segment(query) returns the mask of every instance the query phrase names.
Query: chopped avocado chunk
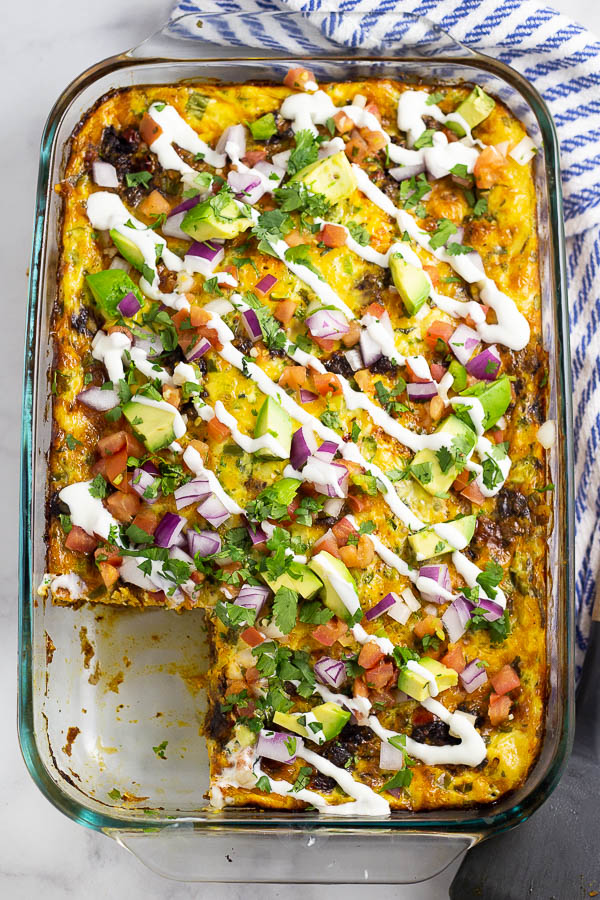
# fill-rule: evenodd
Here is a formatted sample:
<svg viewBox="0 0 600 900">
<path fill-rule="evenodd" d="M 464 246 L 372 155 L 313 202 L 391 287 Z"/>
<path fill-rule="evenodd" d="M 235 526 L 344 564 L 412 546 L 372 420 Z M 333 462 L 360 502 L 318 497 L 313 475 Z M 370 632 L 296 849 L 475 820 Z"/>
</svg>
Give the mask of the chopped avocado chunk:
<svg viewBox="0 0 600 900">
<path fill-rule="evenodd" d="M 453 360 L 450 364 L 448 370 L 453 377 L 453 388 L 457 393 L 465 389 L 467 384 L 467 372 L 465 367 L 457 360 Z"/>
<path fill-rule="evenodd" d="M 301 574 L 299 578 L 294 578 L 287 572 L 285 572 L 277 578 L 270 577 L 268 573 L 263 572 L 262 576 L 266 583 L 275 594 L 282 587 L 286 587 L 296 592 L 304 599 L 312 599 L 323 586 L 321 582 L 307 565 L 299 564 Z"/>
<path fill-rule="evenodd" d="M 390 268 L 395 287 L 398 291 L 409 316 L 415 315 L 423 305 L 430 293 L 430 284 L 425 272 L 421 269 L 404 261 L 400 253 L 391 255 Z"/>
<path fill-rule="evenodd" d="M 163 408 L 143 404 L 133 399 L 124 405 L 122 409 L 123 414 L 131 425 L 136 435 L 144 444 L 150 452 L 155 452 L 171 444 L 175 439 L 173 425 L 175 418 L 175 412 L 171 413 Z"/>
<path fill-rule="evenodd" d="M 249 125 L 252 136 L 255 140 L 267 140 L 277 132 L 277 128 L 273 113 L 268 113 L 251 123 Z"/>
<path fill-rule="evenodd" d="M 143 307 L 144 298 L 130 277 L 120 269 L 108 269 L 103 271 L 91 274 L 86 276 L 86 282 L 91 292 L 96 305 L 106 321 L 115 319 L 120 315 L 117 309 L 118 303 L 129 293 L 133 293 Z"/>
<path fill-rule="evenodd" d="M 462 101 L 455 111 L 459 115 L 464 119 L 471 129 L 475 127 L 485 120 L 491 113 L 495 106 L 495 101 L 482 90 L 479 86 L 475 86 L 466 99 Z M 459 123 L 453 122 L 453 129 Z"/>
<path fill-rule="evenodd" d="M 122 234 L 117 230 L 113 228 L 109 233 L 114 244 L 124 259 L 140 272 L 143 270 L 145 263 L 144 257 L 139 247 L 133 240 Z"/>
<path fill-rule="evenodd" d="M 275 711 L 273 718 L 273 723 L 313 741 L 317 744 L 321 744 L 336 737 L 350 718 L 350 712 L 331 702 L 327 702 L 314 707 L 310 712 L 292 714 Z"/>
<path fill-rule="evenodd" d="M 198 204 L 188 211 L 184 217 L 180 226 L 182 231 L 191 236 L 194 240 L 202 242 L 213 238 L 222 239 L 232 239 L 247 229 L 252 225 L 252 220 L 243 216 L 242 212 L 233 199 L 218 202 L 220 194 Z"/>
<path fill-rule="evenodd" d="M 344 152 L 341 151 L 323 160 L 315 162 L 299 171 L 290 179 L 290 183 L 295 182 L 303 182 L 312 193 L 323 195 L 331 205 L 335 204 L 351 195 L 356 187 L 356 180 L 350 164 Z"/>
<path fill-rule="evenodd" d="M 416 700 L 421 701 L 429 697 L 429 682 L 425 677 L 407 668 L 402 668 L 398 678 L 398 688 Z"/>
<path fill-rule="evenodd" d="M 476 441 L 476 435 L 471 427 L 455 415 L 449 415 L 435 430 L 435 434 L 447 434 L 453 438 L 450 448 L 442 448 L 437 451 L 427 449 L 417 452 L 411 464 L 410 470 L 411 474 L 422 486 L 426 491 L 433 495 L 441 494 L 446 492 L 464 466 L 464 459 L 472 450 Z"/>
<path fill-rule="evenodd" d="M 254 435 L 257 439 L 267 434 L 272 436 L 281 446 L 281 454 L 276 455 L 284 459 L 289 457 L 292 437 L 292 424 L 291 417 L 276 400 L 271 397 L 267 397 L 259 411 L 256 421 Z M 268 448 L 263 448 L 256 451 L 256 455 L 260 458 L 272 458 L 275 454 Z"/>
<path fill-rule="evenodd" d="M 345 564 L 326 551 L 320 551 L 309 561 L 309 567 L 316 573 L 323 583 L 322 595 L 324 604 L 341 619 L 346 620 L 350 618 L 351 613 L 342 599 L 341 595 L 348 597 L 351 606 L 355 605 L 358 609 L 358 597 L 354 580 Z"/>
<path fill-rule="evenodd" d="M 435 676 L 438 691 L 442 691 L 454 686 L 458 683 L 458 674 L 454 669 L 447 667 L 435 659 L 428 657 L 421 657 L 420 664 Z"/>
<path fill-rule="evenodd" d="M 483 429 L 487 430 L 495 425 L 500 418 L 504 415 L 512 399 L 510 381 L 507 375 L 504 375 L 492 383 L 479 382 L 471 387 L 461 392 L 462 397 L 475 396 L 479 401 L 484 410 Z M 467 408 L 468 404 L 464 404 L 455 409 L 455 414 L 470 424 L 471 419 Z"/>
<path fill-rule="evenodd" d="M 409 535 L 408 541 L 416 557 L 419 562 L 456 549 L 449 542 L 441 537 L 433 530 L 433 526 L 429 526 L 416 533 Z M 449 525 L 464 538 L 467 544 L 471 541 L 475 529 L 476 515 L 468 515 L 443 524 Z"/>
</svg>

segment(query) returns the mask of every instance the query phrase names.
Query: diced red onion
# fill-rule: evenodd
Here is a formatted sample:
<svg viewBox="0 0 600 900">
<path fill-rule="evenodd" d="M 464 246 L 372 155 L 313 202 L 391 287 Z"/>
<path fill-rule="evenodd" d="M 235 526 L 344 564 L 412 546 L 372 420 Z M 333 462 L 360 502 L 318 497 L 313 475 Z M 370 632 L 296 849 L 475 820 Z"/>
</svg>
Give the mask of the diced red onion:
<svg viewBox="0 0 600 900">
<path fill-rule="evenodd" d="M 345 682 L 347 678 L 346 665 L 340 660 L 334 659 L 330 657 L 324 656 L 317 661 L 314 666 L 314 672 L 319 681 L 336 689 L 340 688 Z"/>
<path fill-rule="evenodd" d="M 506 157 L 509 145 L 509 141 L 502 141 L 493 146 L 502 156 Z"/>
<path fill-rule="evenodd" d="M 195 529 L 189 528 L 186 533 L 190 554 L 194 557 L 198 554 L 203 558 L 208 557 L 220 552 L 222 544 L 220 536 L 217 533 L 209 531 L 203 531 L 197 532 Z"/>
<path fill-rule="evenodd" d="M 277 282 L 278 279 L 274 276 L 270 274 L 266 274 L 255 286 L 255 291 L 256 291 L 262 294 L 267 294 L 274 286 Z"/>
<path fill-rule="evenodd" d="M 469 360 L 480 344 L 480 338 L 477 332 L 464 324 L 460 324 L 453 333 L 449 341 L 450 348 L 458 360 L 462 365 L 466 365 Z"/>
<path fill-rule="evenodd" d="M 368 368 L 380 359 L 382 355 L 380 345 L 371 337 L 366 329 L 362 329 L 360 337 L 360 351 L 364 366 Z"/>
<path fill-rule="evenodd" d="M 201 337 L 199 341 L 190 348 L 186 353 L 186 359 L 191 362 L 204 356 L 212 347 L 212 346 L 206 337 Z"/>
<path fill-rule="evenodd" d="M 463 243 L 464 231 L 464 226 L 458 226 L 455 232 L 450 235 L 446 243 L 446 247 L 452 243 Z"/>
<path fill-rule="evenodd" d="M 94 183 L 100 187 L 115 188 L 119 188 L 119 182 L 116 168 L 111 164 L 104 161 L 97 160 L 92 163 L 92 171 Z"/>
<path fill-rule="evenodd" d="M 156 546 L 168 548 L 175 544 L 186 522 L 185 518 L 169 512 L 167 512 L 160 521 L 154 533 L 154 541 Z"/>
<path fill-rule="evenodd" d="M 405 767 L 404 756 L 401 750 L 394 747 L 387 741 L 383 740 L 380 745 L 380 756 L 379 765 L 380 769 L 390 771 L 396 771 Z"/>
<path fill-rule="evenodd" d="M 245 584 L 240 588 L 238 596 L 234 600 L 235 605 L 248 609 L 255 609 L 257 618 L 260 613 L 270 593 L 269 588 L 262 586 L 257 586 Z"/>
<path fill-rule="evenodd" d="M 151 358 L 159 355 L 164 351 L 164 347 L 159 335 L 150 331 L 139 331 L 136 327 L 134 337 L 134 346 L 139 349 L 143 350 L 149 358 Z"/>
<path fill-rule="evenodd" d="M 215 149 L 217 153 L 221 154 L 227 152 L 230 157 L 235 161 L 232 156 L 236 155 L 240 158 L 244 157 L 246 152 L 246 128 L 241 124 L 237 124 L 226 128 L 221 135 Z M 231 145 L 229 151 L 226 150 L 227 144 Z"/>
<path fill-rule="evenodd" d="M 442 622 L 448 634 L 449 642 L 454 643 L 458 641 L 465 632 L 474 605 L 462 595 L 455 599 L 442 616 Z"/>
<path fill-rule="evenodd" d="M 382 615 L 395 605 L 397 601 L 396 595 L 392 593 L 388 593 L 385 597 L 380 600 L 377 604 L 365 613 L 365 617 L 368 621 L 372 621 Z"/>
<path fill-rule="evenodd" d="M 332 466 L 341 470 L 338 479 L 339 490 L 341 491 L 344 497 L 346 497 L 348 493 L 348 471 L 345 466 L 339 463 L 331 463 Z M 314 486 L 317 492 L 332 498 L 339 496 L 339 494 L 332 485 L 328 484 L 315 483 Z"/>
<path fill-rule="evenodd" d="M 221 261 L 224 256 L 223 244 L 215 240 L 210 240 L 201 242 L 194 241 L 187 251 L 186 255 L 199 257 L 215 264 Z"/>
<path fill-rule="evenodd" d="M 142 306 L 133 292 L 128 292 L 117 305 L 117 308 L 123 317 L 133 317 L 138 312 L 141 307 Z"/>
<path fill-rule="evenodd" d="M 197 477 L 175 489 L 174 494 L 177 509 L 179 510 L 193 504 L 212 493 L 208 478 L 204 477 Z"/>
<path fill-rule="evenodd" d="M 276 732 L 263 729 L 259 732 L 259 737 L 256 749 L 257 756 L 262 757 L 284 763 L 291 763 L 296 759 L 296 755 L 301 755 L 303 747 L 303 741 L 301 737 L 280 732 Z M 289 753 L 291 748 L 294 753 Z"/>
<path fill-rule="evenodd" d="M 131 483 L 133 490 L 149 504 L 154 504 L 158 498 L 158 495 L 154 497 L 148 498 L 144 496 L 146 490 L 154 484 L 155 476 L 146 471 L 142 468 L 135 468 L 133 472 Z"/>
<path fill-rule="evenodd" d="M 317 450 L 313 452 L 314 457 L 319 460 L 327 463 L 332 462 L 339 449 L 339 445 L 335 442 L 329 440 L 322 442 Z"/>
<path fill-rule="evenodd" d="M 294 469 L 299 470 L 316 450 L 317 446 L 314 434 L 307 426 L 302 426 L 295 431 L 292 438 L 290 453 L 290 462 Z"/>
<path fill-rule="evenodd" d="M 302 403 L 312 402 L 318 398 L 317 394 L 307 389 L 301 388 L 300 391 L 300 399 Z"/>
<path fill-rule="evenodd" d="M 336 310 L 321 309 L 310 315 L 306 320 L 306 324 L 313 336 L 315 337 L 334 340 L 340 340 L 349 330 L 349 326 L 344 314 Z"/>
<path fill-rule="evenodd" d="M 492 622 L 501 618 L 504 613 L 504 608 L 493 600 L 489 598 L 479 597 L 477 605 L 487 611 L 482 616 L 488 621 Z"/>
<path fill-rule="evenodd" d="M 174 215 L 170 213 L 165 222 L 160 226 L 163 234 L 167 236 L 189 241 L 190 237 L 187 233 L 182 230 L 181 225 L 187 213 L 183 211 Z"/>
<path fill-rule="evenodd" d="M 241 315 L 241 321 L 245 331 L 249 338 L 254 342 L 259 341 L 262 337 L 262 331 L 256 310 L 250 308 L 243 311 Z"/>
<path fill-rule="evenodd" d="M 114 256 L 109 266 L 109 269 L 119 269 L 123 271 L 128 272 L 130 268 L 130 264 L 120 256 Z"/>
<path fill-rule="evenodd" d="M 399 166 L 388 169 L 388 174 L 397 181 L 401 181 L 418 175 L 425 171 L 425 164 L 424 163 L 411 165 Z"/>
<path fill-rule="evenodd" d="M 467 372 L 476 378 L 488 381 L 492 381 L 496 379 L 500 367 L 501 361 L 497 349 L 495 345 L 491 345 L 478 354 L 467 362 L 466 366 Z"/>
<path fill-rule="evenodd" d="M 477 658 L 470 662 L 460 674 L 460 678 L 464 688 L 468 693 L 472 693 L 488 681 L 486 669 L 483 665 L 480 665 L 480 660 Z"/>
<path fill-rule="evenodd" d="M 265 160 L 261 160 L 253 167 L 253 171 L 259 172 L 263 177 L 263 185 L 267 192 L 271 192 L 278 187 L 286 172 L 286 167 L 273 164 Z M 270 176 L 277 175 L 277 181 Z"/>
<path fill-rule="evenodd" d="M 152 461 L 148 460 L 142 464 L 141 468 L 146 472 L 154 476 L 158 476 L 160 473 L 157 467 Z"/>
<path fill-rule="evenodd" d="M 331 516 L 337 518 L 341 512 L 345 502 L 343 498 L 339 498 L 330 498 L 324 503 L 323 510 L 327 516 Z"/>
<path fill-rule="evenodd" d="M 199 194 L 185 200 L 172 209 L 167 215 L 167 219 L 179 214 L 187 212 L 194 207 L 200 202 L 201 195 Z"/>
<path fill-rule="evenodd" d="M 403 625 L 407 623 L 412 613 L 412 611 L 399 595 L 392 591 L 391 595 L 395 601 L 394 605 L 387 610 L 387 614 L 394 620 Z"/>
<path fill-rule="evenodd" d="M 287 164 L 291 154 L 291 150 L 286 150 L 279 153 L 273 155 L 272 162 L 279 168 L 281 168 L 285 171 L 287 168 Z"/>
<path fill-rule="evenodd" d="M 111 389 L 102 390 L 104 389 L 95 386 L 87 389 L 81 392 L 77 395 L 77 399 L 83 404 L 96 411 L 105 412 L 114 408 L 119 404 L 119 400 L 117 392 Z"/>
<path fill-rule="evenodd" d="M 197 509 L 200 514 L 214 527 L 218 527 L 226 521 L 231 516 L 217 496 L 213 495 L 205 499 L 201 505 Z"/>
<path fill-rule="evenodd" d="M 419 577 L 430 579 L 447 591 L 451 591 L 451 582 L 448 567 L 445 563 L 438 565 L 428 565 L 420 567 L 419 572 Z M 433 592 L 430 592 L 422 588 L 419 588 L 422 594 L 426 595 L 428 601 L 438 604 L 445 603 L 449 599 Z"/>
<path fill-rule="evenodd" d="M 258 526 L 254 527 L 254 526 L 247 522 L 246 525 L 247 530 L 253 546 L 260 544 L 265 543 L 267 539 L 266 533 Z"/>
<path fill-rule="evenodd" d="M 409 383 L 407 386 L 407 390 L 408 398 L 413 401 L 418 402 L 430 400 L 437 395 L 437 388 L 435 382 L 431 381 L 432 382 L 418 383 Z"/>
<path fill-rule="evenodd" d="M 345 358 L 354 372 L 355 372 L 365 367 L 361 352 L 358 348 L 353 348 L 344 353 Z"/>
<path fill-rule="evenodd" d="M 265 188 L 262 178 L 252 171 L 242 172 L 231 170 L 227 177 L 227 182 L 238 200 L 253 205 L 262 197 L 265 192 Z"/>
</svg>

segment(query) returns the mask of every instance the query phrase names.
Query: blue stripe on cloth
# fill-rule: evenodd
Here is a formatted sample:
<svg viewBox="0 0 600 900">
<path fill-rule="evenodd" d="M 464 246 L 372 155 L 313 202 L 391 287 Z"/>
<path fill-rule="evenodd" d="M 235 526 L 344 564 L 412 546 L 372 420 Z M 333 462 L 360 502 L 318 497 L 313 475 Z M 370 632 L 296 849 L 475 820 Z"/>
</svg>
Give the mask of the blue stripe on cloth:
<svg viewBox="0 0 600 900">
<path fill-rule="evenodd" d="M 381 28 L 381 17 L 394 11 L 428 17 L 429 22 L 449 31 L 453 39 L 497 58 L 515 68 L 534 83 L 554 113 L 562 156 L 573 362 L 575 428 L 576 598 L 577 621 L 576 638 L 578 668 L 583 662 L 600 565 L 600 467 L 597 462 L 600 445 L 600 152 L 600 101 L 597 96 L 600 83 L 600 42 L 585 29 L 550 7 L 536 4 L 532 0 L 339 0 L 191 0 L 180 0 L 173 9 L 173 17 L 189 12 L 220 13 L 219 21 L 211 20 L 208 35 L 203 28 L 201 36 L 216 43 L 272 47 L 294 55 L 325 45 L 328 40 L 351 47 L 387 47 L 414 39 L 414 23 L 402 18 L 389 18 Z M 290 21 L 268 30 L 260 20 L 260 11 L 268 9 L 301 11 L 316 25 L 311 38 Z M 240 11 L 259 14 L 251 26 L 225 14 Z M 422 26 L 419 41 L 435 39 L 432 30 Z"/>
</svg>

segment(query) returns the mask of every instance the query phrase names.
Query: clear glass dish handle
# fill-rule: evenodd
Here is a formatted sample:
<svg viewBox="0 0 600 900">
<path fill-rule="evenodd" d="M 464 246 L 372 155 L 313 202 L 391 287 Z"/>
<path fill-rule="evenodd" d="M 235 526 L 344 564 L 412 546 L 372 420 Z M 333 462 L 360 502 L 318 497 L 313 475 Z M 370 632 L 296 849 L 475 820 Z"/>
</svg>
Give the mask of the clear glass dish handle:
<svg viewBox="0 0 600 900">
<path fill-rule="evenodd" d="M 397 884 L 419 883 L 438 874 L 473 845 L 482 837 L 468 834 L 445 835 L 439 834 L 421 835 L 391 830 L 387 832 L 325 832 L 318 830 L 253 830 L 225 831 L 218 828 L 195 831 L 192 823 L 177 823 L 152 833 L 107 831 L 118 843 L 136 856 L 143 864 L 156 873 L 175 880 L 197 882 L 315 883 L 348 884 L 364 883 Z"/>
<path fill-rule="evenodd" d="M 297 12 L 285 11 L 270 11 L 257 13 L 189 13 L 168 21 L 158 30 L 124 55 L 135 58 L 181 60 L 199 58 L 247 58 L 255 55 L 264 58 L 279 58 L 348 56 L 349 51 L 353 58 L 393 55 L 422 57 L 477 58 L 480 54 L 458 41 L 428 18 L 405 12 L 385 13 L 375 25 L 362 35 L 360 47 L 349 46 L 348 35 L 359 28 L 362 17 L 352 13 L 339 14 L 323 12 L 311 13 L 310 19 Z"/>
</svg>

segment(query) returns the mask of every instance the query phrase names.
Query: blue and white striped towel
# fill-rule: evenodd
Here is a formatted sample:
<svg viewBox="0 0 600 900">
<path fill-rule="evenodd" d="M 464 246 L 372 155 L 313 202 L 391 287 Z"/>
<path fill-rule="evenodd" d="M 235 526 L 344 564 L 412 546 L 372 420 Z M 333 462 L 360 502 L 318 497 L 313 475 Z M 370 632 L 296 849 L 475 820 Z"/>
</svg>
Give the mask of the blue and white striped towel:
<svg viewBox="0 0 600 900">
<path fill-rule="evenodd" d="M 321 28 L 327 39 L 348 46 L 377 46 L 381 40 L 401 39 L 403 23 L 398 23 L 398 33 L 390 34 L 389 24 L 380 18 L 391 11 L 426 16 L 462 43 L 490 55 L 518 70 L 535 85 L 550 107 L 558 131 L 561 149 L 566 224 L 574 391 L 576 556 L 576 661 L 579 675 L 587 644 L 600 564 L 600 467 L 595 459 L 600 447 L 600 267 L 600 42 L 586 29 L 548 7 L 540 6 L 532 0 L 355 0 L 307 0 L 202 0 L 179 0 L 172 13 L 172 18 L 188 13 L 221 13 L 223 18 L 217 34 L 211 33 L 211 40 L 244 44 L 251 36 L 247 33 L 237 34 L 234 23 L 226 15 L 235 11 L 300 10 Z M 310 44 L 292 30 L 285 34 L 274 32 L 260 36 L 264 43 L 283 46 L 291 53 L 310 50 Z M 321 13 L 338 13 L 325 19 Z"/>
</svg>

